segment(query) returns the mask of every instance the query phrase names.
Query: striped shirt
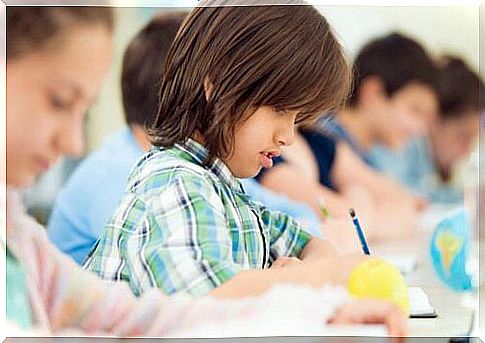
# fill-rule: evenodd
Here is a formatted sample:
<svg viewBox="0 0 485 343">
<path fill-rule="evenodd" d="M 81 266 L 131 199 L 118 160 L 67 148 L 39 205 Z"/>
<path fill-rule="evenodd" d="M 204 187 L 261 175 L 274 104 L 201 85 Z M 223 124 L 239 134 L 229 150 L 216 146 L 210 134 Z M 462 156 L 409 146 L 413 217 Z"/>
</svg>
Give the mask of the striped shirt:
<svg viewBox="0 0 485 343">
<path fill-rule="evenodd" d="M 208 165 L 203 164 L 209 152 L 195 140 L 188 139 L 185 144 L 167 148 L 153 147 L 149 153 L 145 154 L 131 172 L 124 195 L 118 208 L 108 222 L 103 233 L 83 265 L 106 280 L 123 280 L 129 283 L 134 293 L 138 295 L 151 288 L 157 287 L 167 294 L 184 293 L 196 296 L 206 294 L 243 270 L 268 268 L 275 259 L 281 256 L 299 256 L 310 237 L 293 218 L 279 212 L 272 212 L 246 195 L 240 183 L 221 160 L 216 158 Z"/>
</svg>

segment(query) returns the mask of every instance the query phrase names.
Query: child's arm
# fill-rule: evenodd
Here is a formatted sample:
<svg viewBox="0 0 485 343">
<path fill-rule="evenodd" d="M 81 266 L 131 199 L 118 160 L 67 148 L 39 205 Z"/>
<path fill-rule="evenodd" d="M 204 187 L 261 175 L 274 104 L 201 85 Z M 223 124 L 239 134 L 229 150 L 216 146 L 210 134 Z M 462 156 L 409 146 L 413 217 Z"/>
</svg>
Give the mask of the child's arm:
<svg viewBox="0 0 485 343">
<path fill-rule="evenodd" d="M 337 252 L 332 244 L 328 241 L 320 239 L 316 237 L 312 237 L 308 243 L 306 244 L 299 257 L 303 261 L 307 261 L 311 260 L 320 259 L 324 257 L 333 256 L 337 255 Z"/>
<path fill-rule="evenodd" d="M 337 147 L 337 153 L 336 158 L 332 172 L 332 178 L 337 186 L 342 190 L 356 188 L 360 188 L 365 189 L 370 196 L 375 206 L 375 212 L 379 214 L 373 217 L 374 230 L 377 238 L 391 238 L 408 236 L 414 232 L 415 226 L 415 220 L 417 213 L 417 198 L 413 196 L 405 189 L 389 178 L 373 170 L 363 163 L 346 144 L 340 143 Z"/>
<path fill-rule="evenodd" d="M 337 285 L 346 285 L 348 277 L 355 266 L 367 258 L 359 254 L 354 254 L 340 257 L 327 257 L 298 264 L 291 264 L 283 268 L 274 268 L 259 270 L 253 270 L 243 271 L 209 293 L 209 295 L 220 298 L 241 298 L 260 295 L 275 285 L 282 283 L 289 283 L 297 285 L 305 285 L 316 288 L 321 287 L 326 284 Z"/>
<path fill-rule="evenodd" d="M 389 303 L 370 300 L 354 303 L 342 304 L 348 299 L 343 289 L 328 287 L 311 290 L 300 287 L 289 286 L 276 288 L 272 285 L 260 293 L 260 297 L 230 302 L 206 297 L 197 299 L 178 296 L 168 298 L 163 296 L 158 289 L 149 290 L 139 298 L 135 298 L 125 283 L 104 283 L 89 273 L 80 269 L 59 253 L 51 262 L 57 266 L 49 268 L 55 275 L 48 275 L 58 281 L 53 284 L 48 298 L 53 306 L 47 308 L 54 332 L 69 335 L 112 335 L 126 337 L 140 336 L 150 337 L 178 335 L 185 337 L 194 328 L 199 328 L 200 332 L 208 335 L 235 334 L 234 330 L 243 327 L 241 333 L 253 335 L 258 327 L 257 323 L 268 317 L 275 322 L 266 333 L 277 334 L 286 326 L 291 315 L 299 314 L 302 330 L 292 321 L 294 333 L 303 334 L 311 327 L 325 330 L 326 321 L 343 324 L 366 323 L 370 322 L 386 324 L 391 335 L 405 335 L 405 318 L 399 309 Z"/>
<path fill-rule="evenodd" d="M 203 332 L 210 334 L 219 328 L 231 328 L 231 323 L 239 327 L 249 321 L 249 326 L 272 314 L 279 331 L 287 322 L 287 318 L 295 313 L 312 313 L 307 319 L 312 321 L 314 325 L 324 324 L 327 320 L 341 322 L 365 322 L 370 315 L 377 322 L 386 322 L 391 333 L 404 328 L 402 321 L 390 321 L 385 318 L 397 318 L 400 313 L 385 311 L 375 311 L 376 306 L 368 306 L 364 314 L 354 314 L 353 308 L 362 307 L 359 303 L 341 306 L 346 299 L 344 292 L 330 287 L 314 291 L 303 288 L 281 287 L 260 298 L 255 298 L 242 302 L 222 302 L 207 298 L 197 300 L 179 296 L 166 298 L 156 289 L 150 290 L 140 298 L 135 298 L 125 283 L 104 283 L 92 274 L 82 270 L 71 260 L 59 252 L 48 240 L 42 228 L 29 220 L 26 224 L 30 228 L 23 230 L 16 226 L 10 242 L 15 251 L 19 252 L 23 262 L 27 266 L 29 278 L 35 286 L 36 303 L 40 303 L 48 318 L 50 330 L 42 334 L 80 335 L 157 336 L 185 335 L 193 327 L 201 328 Z M 249 329 L 244 333 L 255 333 Z M 271 333 L 279 332 L 274 329 Z"/>
<path fill-rule="evenodd" d="M 289 264 L 305 262 L 316 260 L 327 257 L 336 256 L 337 253 L 333 245 L 328 241 L 320 239 L 316 237 L 311 237 L 308 243 L 306 244 L 301 253 L 298 257 L 289 257 L 285 256 L 279 257 L 273 262 L 271 268 L 287 266 Z"/>
</svg>

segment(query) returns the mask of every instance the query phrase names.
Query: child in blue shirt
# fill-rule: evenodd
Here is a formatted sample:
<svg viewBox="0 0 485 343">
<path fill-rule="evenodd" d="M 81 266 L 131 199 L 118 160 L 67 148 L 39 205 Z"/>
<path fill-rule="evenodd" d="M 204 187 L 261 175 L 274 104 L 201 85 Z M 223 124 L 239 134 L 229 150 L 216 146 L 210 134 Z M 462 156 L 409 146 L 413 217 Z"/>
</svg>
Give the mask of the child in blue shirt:
<svg viewBox="0 0 485 343">
<path fill-rule="evenodd" d="M 463 184 L 452 182 L 452 174 L 457 164 L 469 155 L 477 141 L 479 131 L 480 111 L 484 110 L 485 89 L 483 82 L 476 73 L 459 58 L 449 56 L 443 58 L 439 68 L 437 90 L 439 101 L 439 110 L 435 118 L 431 121 L 426 135 L 413 139 L 405 148 L 398 152 L 392 151 L 381 146 L 374 148 L 371 153 L 372 158 L 377 168 L 393 177 L 411 190 L 432 202 L 445 203 L 459 203 L 463 201 Z"/>
<path fill-rule="evenodd" d="M 319 124 L 341 140 L 345 141 L 364 162 L 374 168 L 369 152 L 374 146 L 380 144 L 391 149 L 400 149 L 412 138 L 424 133 L 428 121 L 432 119 L 437 107 L 437 101 L 435 89 L 435 68 L 432 60 L 421 45 L 410 38 L 398 33 L 392 33 L 368 42 L 359 52 L 354 62 L 354 68 L 353 89 L 348 102 L 348 106 L 329 118 L 322 119 Z"/>
</svg>

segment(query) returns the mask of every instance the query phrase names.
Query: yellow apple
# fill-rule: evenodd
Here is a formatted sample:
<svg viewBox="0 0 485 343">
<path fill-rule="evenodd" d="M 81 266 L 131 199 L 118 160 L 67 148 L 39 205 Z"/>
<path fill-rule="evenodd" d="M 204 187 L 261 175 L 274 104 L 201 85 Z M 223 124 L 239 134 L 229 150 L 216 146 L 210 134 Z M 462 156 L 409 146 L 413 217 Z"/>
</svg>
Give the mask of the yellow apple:
<svg viewBox="0 0 485 343">
<path fill-rule="evenodd" d="M 399 270 L 392 264 L 380 258 L 373 257 L 362 262 L 354 268 L 349 277 L 348 284 L 348 289 L 350 294 L 358 298 L 371 298 L 387 300 L 397 305 L 407 314 L 409 314 L 409 298 L 407 285 Z"/>
</svg>

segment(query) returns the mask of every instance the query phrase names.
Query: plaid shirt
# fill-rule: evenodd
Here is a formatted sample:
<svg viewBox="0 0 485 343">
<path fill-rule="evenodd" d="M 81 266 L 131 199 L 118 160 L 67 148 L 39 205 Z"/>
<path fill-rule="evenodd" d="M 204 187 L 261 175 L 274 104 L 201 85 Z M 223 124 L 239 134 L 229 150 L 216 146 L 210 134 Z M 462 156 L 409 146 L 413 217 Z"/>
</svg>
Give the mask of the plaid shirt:
<svg viewBox="0 0 485 343">
<path fill-rule="evenodd" d="M 105 230 L 84 263 L 84 267 L 96 273 L 105 280 L 127 280 L 136 296 L 151 288 L 157 287 L 167 294 L 182 292 L 198 296 L 208 293 L 243 270 L 267 268 L 279 256 L 299 256 L 310 237 L 295 220 L 280 212 L 271 212 L 259 203 L 253 202 L 244 192 L 240 183 L 221 160 L 216 158 L 208 167 L 203 164 L 208 152 L 204 147 L 190 138 L 184 145 L 176 145 L 169 149 L 155 147 L 141 159 L 133 169 L 120 205 L 106 225 Z"/>
</svg>

